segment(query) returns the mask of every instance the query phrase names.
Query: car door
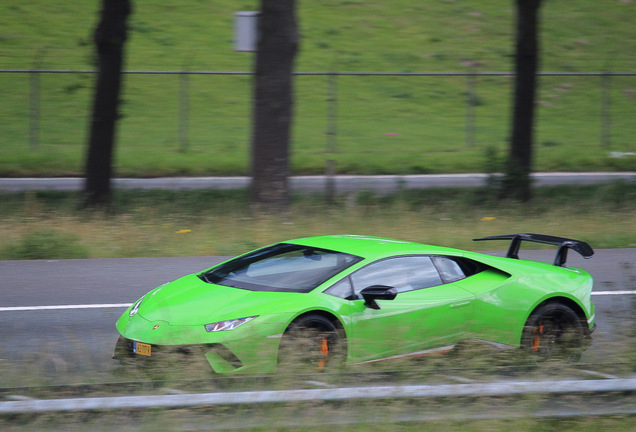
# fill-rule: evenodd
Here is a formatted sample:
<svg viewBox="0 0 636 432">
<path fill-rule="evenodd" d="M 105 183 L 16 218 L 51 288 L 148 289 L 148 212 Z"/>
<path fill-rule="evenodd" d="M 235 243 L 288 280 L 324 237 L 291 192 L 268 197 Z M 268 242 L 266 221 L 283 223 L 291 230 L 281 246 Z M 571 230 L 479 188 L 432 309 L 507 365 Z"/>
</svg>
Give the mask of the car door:
<svg viewBox="0 0 636 432">
<path fill-rule="evenodd" d="M 447 277 L 442 278 L 438 269 L 444 269 L 440 265 L 442 258 L 426 256 L 404 256 L 382 260 L 371 264 L 355 272 L 348 278 L 354 293 L 350 305 L 350 322 L 349 340 L 350 358 L 354 361 L 362 361 L 414 353 L 431 348 L 443 347 L 454 343 L 463 338 L 467 320 L 470 318 L 473 295 Z M 363 289 L 373 285 L 382 285 L 396 287 L 398 294 L 393 300 L 377 300 L 378 309 L 368 307 L 360 294 Z M 438 266 L 433 262 L 437 258 Z"/>
</svg>

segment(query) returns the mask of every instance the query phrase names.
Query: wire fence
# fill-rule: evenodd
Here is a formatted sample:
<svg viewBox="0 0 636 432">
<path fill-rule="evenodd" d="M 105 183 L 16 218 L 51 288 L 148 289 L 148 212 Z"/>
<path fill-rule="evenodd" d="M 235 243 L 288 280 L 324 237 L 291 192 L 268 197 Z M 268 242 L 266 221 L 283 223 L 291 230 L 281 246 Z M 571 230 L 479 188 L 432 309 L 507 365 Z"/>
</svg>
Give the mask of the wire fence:
<svg viewBox="0 0 636 432">
<path fill-rule="evenodd" d="M 423 162 L 413 159 L 415 154 L 426 152 L 455 152 L 474 158 L 476 149 L 501 146 L 507 139 L 513 74 L 508 72 L 376 72 L 296 71 L 296 102 L 293 141 L 296 162 L 300 168 L 321 165 L 328 173 L 334 160 L 348 168 L 345 172 L 356 172 L 357 159 L 366 152 L 401 158 L 397 163 L 412 164 L 405 172 L 417 173 L 436 172 Z M 120 141 L 125 148 L 147 145 L 184 153 L 201 151 L 204 147 L 229 158 L 228 165 L 235 168 L 245 164 L 251 124 L 251 71 L 127 70 L 121 109 Z M 576 142 L 579 148 L 620 155 L 635 152 L 632 136 L 636 133 L 636 81 L 634 72 L 544 72 L 540 74 L 537 135 L 540 144 L 552 151 L 559 151 L 560 144 Z M 11 91 L 2 98 L 10 101 L 0 122 L 5 132 L 5 148 L 38 150 L 44 145 L 83 145 L 95 69 L 33 69 L 0 69 L 0 78 Z M 571 150 L 563 150 L 563 157 L 572 154 Z"/>
</svg>

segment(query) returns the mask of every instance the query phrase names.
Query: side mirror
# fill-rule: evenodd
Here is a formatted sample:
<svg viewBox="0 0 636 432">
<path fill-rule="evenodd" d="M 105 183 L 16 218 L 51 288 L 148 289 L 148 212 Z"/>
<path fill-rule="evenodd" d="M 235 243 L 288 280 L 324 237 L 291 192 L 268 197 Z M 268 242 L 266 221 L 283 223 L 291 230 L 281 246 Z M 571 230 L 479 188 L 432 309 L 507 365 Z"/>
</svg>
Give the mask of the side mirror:
<svg viewBox="0 0 636 432">
<path fill-rule="evenodd" d="M 397 289 L 393 287 L 384 285 L 372 285 L 362 290 L 360 293 L 363 297 L 365 301 L 365 305 L 370 308 L 375 309 L 380 309 L 379 305 L 377 304 L 376 300 L 393 300 L 397 295 Z"/>
</svg>

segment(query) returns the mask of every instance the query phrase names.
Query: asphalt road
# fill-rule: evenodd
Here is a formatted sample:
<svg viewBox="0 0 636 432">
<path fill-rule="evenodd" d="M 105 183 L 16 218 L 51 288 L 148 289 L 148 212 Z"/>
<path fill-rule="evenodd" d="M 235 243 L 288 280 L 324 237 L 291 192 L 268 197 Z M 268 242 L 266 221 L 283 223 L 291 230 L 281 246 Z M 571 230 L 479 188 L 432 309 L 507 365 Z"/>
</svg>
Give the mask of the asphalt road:
<svg viewBox="0 0 636 432">
<path fill-rule="evenodd" d="M 148 258 L 69 260 L 0 261 L 0 362 L 20 362 L 53 370 L 82 372 L 101 371 L 115 367 L 115 362 L 109 358 L 118 335 L 113 325 L 126 306 L 154 287 L 183 275 L 204 269 L 221 261 L 223 257 L 181 257 L 177 258 Z M 615 362 L 611 354 L 616 351 L 616 344 L 633 343 L 633 321 L 636 309 L 636 249 L 614 249 L 610 250 L 598 250 L 592 260 L 584 260 L 574 253 L 570 254 L 569 265 L 589 270 L 595 278 L 595 293 L 593 299 L 597 307 L 597 328 L 592 345 L 585 355 L 584 361 L 592 363 Z M 551 261 L 554 251 L 528 251 L 522 258 L 538 259 Z"/>
</svg>

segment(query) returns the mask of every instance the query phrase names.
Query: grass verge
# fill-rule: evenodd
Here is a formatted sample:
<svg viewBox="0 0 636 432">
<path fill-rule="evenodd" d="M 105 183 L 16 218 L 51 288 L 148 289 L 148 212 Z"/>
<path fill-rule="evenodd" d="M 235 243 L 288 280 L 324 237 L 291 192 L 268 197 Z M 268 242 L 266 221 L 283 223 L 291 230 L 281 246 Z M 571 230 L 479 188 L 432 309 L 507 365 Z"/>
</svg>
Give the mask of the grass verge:
<svg viewBox="0 0 636 432">
<path fill-rule="evenodd" d="M 391 196 L 381 196 L 370 193 L 342 195 L 332 204 L 327 204 L 322 196 L 296 196 L 288 213 L 284 217 L 251 213 L 245 191 L 117 191 L 110 212 L 90 212 L 78 210 L 79 194 L 63 192 L 30 192 L 0 195 L 3 205 L 0 214 L 0 259 L 120 258 L 130 257 L 233 255 L 264 245 L 292 238 L 326 234 L 355 234 L 383 236 L 466 249 L 502 248 L 497 244 L 472 242 L 473 238 L 495 234 L 522 232 L 537 232 L 585 240 L 595 248 L 619 248 L 636 247 L 636 190 L 630 183 L 613 183 L 603 185 L 574 187 L 564 186 L 536 188 L 533 202 L 499 201 L 488 189 L 451 189 L 405 190 Z"/>
</svg>

